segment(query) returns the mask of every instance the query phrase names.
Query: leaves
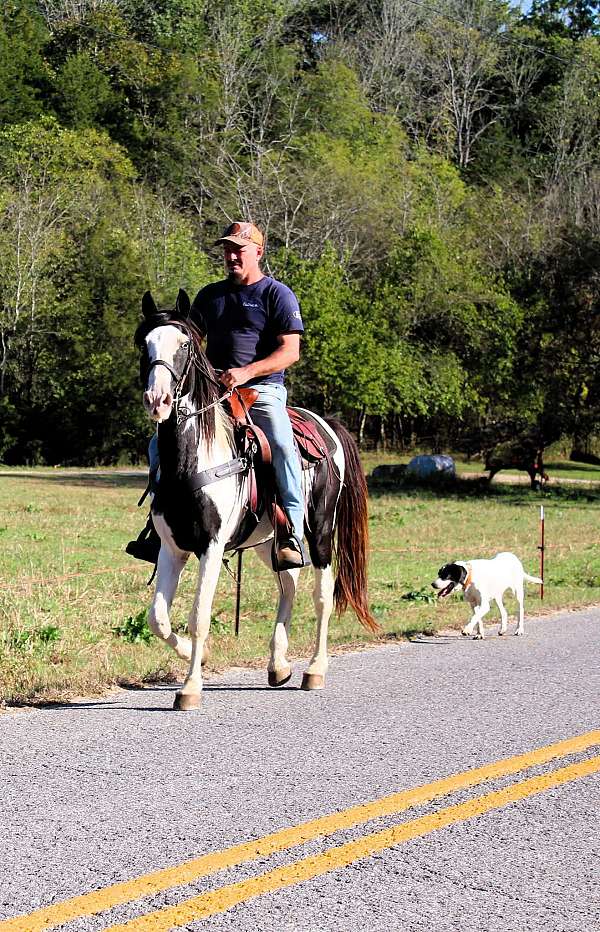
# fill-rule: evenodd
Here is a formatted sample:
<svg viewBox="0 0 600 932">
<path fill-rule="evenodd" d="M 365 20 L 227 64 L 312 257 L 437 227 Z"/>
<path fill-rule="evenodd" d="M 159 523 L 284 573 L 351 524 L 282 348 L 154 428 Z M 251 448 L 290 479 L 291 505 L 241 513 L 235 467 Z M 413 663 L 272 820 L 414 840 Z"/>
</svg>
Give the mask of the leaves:
<svg viewBox="0 0 600 932">
<path fill-rule="evenodd" d="M 141 295 L 148 287 L 168 306 L 181 286 L 192 293 L 221 274 L 220 258 L 211 246 L 227 221 L 244 215 L 264 226 L 269 246 L 265 266 L 298 292 L 306 327 L 301 360 L 288 374 L 294 400 L 342 416 L 362 433 L 366 421 L 404 431 L 404 437 L 473 437 L 508 419 L 557 432 L 577 429 L 580 445 L 595 435 L 600 419 L 597 340 L 600 134 L 598 24 L 591 3 L 538 0 L 525 16 L 501 0 L 440 0 L 433 14 L 399 0 L 333 6 L 278 0 L 218 2 L 125 0 L 43 0 L 37 5 L 10 0 L 0 13 L 0 292 L 0 456 L 7 461 L 102 462 L 144 458 L 148 429 L 139 406 L 136 357 L 131 344 Z"/>
<path fill-rule="evenodd" d="M 129 616 L 125 622 L 119 625 L 114 626 L 113 630 L 114 634 L 132 644 L 145 643 L 149 643 L 152 638 L 152 634 L 147 622 L 147 610 L 145 609 L 133 616 Z"/>
</svg>

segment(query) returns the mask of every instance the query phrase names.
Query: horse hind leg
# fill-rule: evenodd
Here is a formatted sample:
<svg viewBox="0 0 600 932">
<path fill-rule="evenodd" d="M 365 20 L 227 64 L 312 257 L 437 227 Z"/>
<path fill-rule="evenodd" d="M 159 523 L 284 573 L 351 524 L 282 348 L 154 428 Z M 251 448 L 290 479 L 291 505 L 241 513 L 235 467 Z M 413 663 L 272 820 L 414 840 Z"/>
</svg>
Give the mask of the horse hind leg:
<svg viewBox="0 0 600 932">
<path fill-rule="evenodd" d="M 313 591 L 313 599 L 317 624 L 315 649 L 309 665 L 303 676 L 301 688 L 305 690 L 323 689 L 328 668 L 327 644 L 329 620 L 333 609 L 334 599 L 334 580 L 331 565 L 321 569 L 315 567 L 315 583 Z"/>
<path fill-rule="evenodd" d="M 181 574 L 189 557 L 187 553 L 176 554 L 163 546 L 160 552 L 157 570 L 157 577 L 154 596 L 150 608 L 148 616 L 148 625 L 153 634 L 170 646 L 181 659 L 190 661 L 192 649 L 191 641 L 187 637 L 183 637 L 173 632 L 170 619 L 170 609 L 177 589 Z"/>
<path fill-rule="evenodd" d="M 278 575 L 279 579 L 280 595 L 277 614 L 270 644 L 270 657 L 268 665 L 268 685 L 272 687 L 280 687 L 290 680 L 292 673 L 292 669 L 287 657 L 289 638 L 289 627 L 300 570 L 295 569 L 281 571 Z M 271 540 L 258 545 L 255 549 L 260 559 L 272 570 L 271 553 Z"/>
</svg>

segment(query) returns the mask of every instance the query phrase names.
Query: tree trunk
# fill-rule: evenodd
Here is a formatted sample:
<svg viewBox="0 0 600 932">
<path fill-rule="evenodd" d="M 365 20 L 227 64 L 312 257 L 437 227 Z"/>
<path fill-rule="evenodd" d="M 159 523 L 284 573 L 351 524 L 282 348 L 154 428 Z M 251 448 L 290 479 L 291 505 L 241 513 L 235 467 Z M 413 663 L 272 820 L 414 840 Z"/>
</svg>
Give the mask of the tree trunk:
<svg viewBox="0 0 600 932">
<path fill-rule="evenodd" d="M 359 417 L 358 436 L 358 443 L 359 449 L 363 449 L 364 439 L 364 432 L 365 428 L 366 418 L 367 417 L 365 408 L 363 407 L 361 410 Z"/>
</svg>

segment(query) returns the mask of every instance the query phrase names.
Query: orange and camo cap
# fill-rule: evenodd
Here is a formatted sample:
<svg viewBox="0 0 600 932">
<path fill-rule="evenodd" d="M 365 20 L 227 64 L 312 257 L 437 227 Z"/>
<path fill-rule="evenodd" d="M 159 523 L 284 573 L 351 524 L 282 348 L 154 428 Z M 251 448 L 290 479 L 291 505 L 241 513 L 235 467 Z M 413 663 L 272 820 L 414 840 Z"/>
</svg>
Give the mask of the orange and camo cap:
<svg viewBox="0 0 600 932">
<path fill-rule="evenodd" d="M 252 243 L 263 248 L 264 242 L 264 238 L 262 232 L 253 224 L 249 222 L 234 222 L 228 226 L 221 237 L 216 241 L 216 245 L 229 242 L 242 246 Z"/>
</svg>

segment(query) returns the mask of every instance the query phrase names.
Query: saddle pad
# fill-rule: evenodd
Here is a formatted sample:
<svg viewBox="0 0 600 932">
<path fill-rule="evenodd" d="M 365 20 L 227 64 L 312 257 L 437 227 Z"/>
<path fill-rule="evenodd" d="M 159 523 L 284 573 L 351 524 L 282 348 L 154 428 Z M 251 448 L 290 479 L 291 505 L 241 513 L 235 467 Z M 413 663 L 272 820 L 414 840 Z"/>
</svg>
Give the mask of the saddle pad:
<svg viewBox="0 0 600 932">
<path fill-rule="evenodd" d="M 322 460 L 328 457 L 330 452 L 325 438 L 318 429 L 317 422 L 304 413 L 288 406 L 287 411 L 291 422 L 295 440 L 299 448 L 302 459 L 306 462 L 311 464 Z"/>
</svg>

